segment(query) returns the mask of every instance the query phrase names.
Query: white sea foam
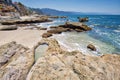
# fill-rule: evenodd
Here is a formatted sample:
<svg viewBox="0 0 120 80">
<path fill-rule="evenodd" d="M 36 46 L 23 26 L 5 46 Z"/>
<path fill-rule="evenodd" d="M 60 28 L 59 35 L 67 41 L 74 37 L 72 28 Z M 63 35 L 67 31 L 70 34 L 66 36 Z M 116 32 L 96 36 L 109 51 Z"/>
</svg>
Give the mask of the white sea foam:
<svg viewBox="0 0 120 80">
<path fill-rule="evenodd" d="M 53 38 L 57 39 L 61 44 L 62 42 L 62 45 L 68 49 L 70 51 L 78 50 L 84 54 L 94 54 L 97 55 L 95 54 L 100 55 L 97 53 L 102 53 L 102 54 L 106 53 L 110 53 L 114 52 L 115 48 L 112 46 L 100 41 L 89 36 L 85 33 L 81 33 L 79 34 L 75 32 L 65 32 L 67 33 L 63 33 L 58 35 L 58 34 L 53 36 Z M 92 44 L 96 46 L 97 50 L 98 51 L 92 51 L 88 49 L 87 50 L 87 46 L 88 44 Z"/>
<path fill-rule="evenodd" d="M 120 30 L 114 30 L 114 32 L 120 33 Z"/>
</svg>

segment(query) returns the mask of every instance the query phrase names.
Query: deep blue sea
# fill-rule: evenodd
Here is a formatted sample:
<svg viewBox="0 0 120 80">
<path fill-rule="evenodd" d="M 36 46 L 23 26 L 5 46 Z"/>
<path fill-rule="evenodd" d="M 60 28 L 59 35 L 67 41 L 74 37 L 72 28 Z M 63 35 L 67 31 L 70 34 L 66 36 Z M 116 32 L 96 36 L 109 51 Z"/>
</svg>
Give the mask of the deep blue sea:
<svg viewBox="0 0 120 80">
<path fill-rule="evenodd" d="M 87 17 L 85 16 L 89 17 L 89 21 L 85 23 L 92 28 L 92 30 L 84 33 L 75 33 L 77 32 L 69 33 L 70 32 L 66 33 L 60 34 L 58 38 L 58 35 L 54 37 L 59 40 L 61 44 L 62 44 L 71 50 L 72 49 L 77 50 L 75 49 L 79 50 L 83 50 L 84 51 L 86 47 L 85 46 L 86 46 L 90 43 L 94 44 L 98 49 L 98 52 L 103 53 L 120 53 L 120 15 L 73 15 L 71 16 L 67 15 L 69 20 L 70 21 L 74 21 L 74 22 L 78 21 L 77 17 Z M 63 24 L 65 23 L 66 19 L 55 19 L 54 22 L 50 23 L 41 24 L 44 26 L 48 26 L 47 27 L 52 25 L 52 26 L 56 25 Z M 62 40 L 61 42 L 61 37 L 63 37 Z M 67 35 L 67 39 L 66 37 Z M 86 43 L 85 41 L 86 39 Z M 84 46 L 82 46 L 83 44 Z M 86 51 L 85 52 L 86 54 Z"/>
</svg>

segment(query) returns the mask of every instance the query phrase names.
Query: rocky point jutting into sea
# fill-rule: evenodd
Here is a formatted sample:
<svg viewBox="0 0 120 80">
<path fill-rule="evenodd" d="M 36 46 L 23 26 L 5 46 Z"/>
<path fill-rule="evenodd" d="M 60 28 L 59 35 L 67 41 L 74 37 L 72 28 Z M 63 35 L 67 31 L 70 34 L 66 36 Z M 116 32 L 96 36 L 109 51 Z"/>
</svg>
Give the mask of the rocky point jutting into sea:
<svg viewBox="0 0 120 80">
<path fill-rule="evenodd" d="M 95 29 L 98 30 L 98 28 L 92 27 L 87 23 L 91 22 L 92 21 L 91 17 L 80 18 L 77 16 L 73 17 L 79 21 L 73 21 L 72 22 L 72 18 L 68 16 L 47 16 L 42 14 L 38 14 L 38 13 L 28 8 L 21 3 L 17 2 L 14 3 L 10 0 L 0 0 L 0 5 L 4 6 L 1 8 L 0 6 L 0 80 L 120 80 L 120 57 L 119 53 L 115 54 L 117 53 L 112 54 L 113 51 L 117 51 L 115 47 L 111 46 L 111 45 L 101 41 L 93 38 L 88 35 L 94 33 Z M 99 36 L 97 33 L 95 34 Z"/>
</svg>

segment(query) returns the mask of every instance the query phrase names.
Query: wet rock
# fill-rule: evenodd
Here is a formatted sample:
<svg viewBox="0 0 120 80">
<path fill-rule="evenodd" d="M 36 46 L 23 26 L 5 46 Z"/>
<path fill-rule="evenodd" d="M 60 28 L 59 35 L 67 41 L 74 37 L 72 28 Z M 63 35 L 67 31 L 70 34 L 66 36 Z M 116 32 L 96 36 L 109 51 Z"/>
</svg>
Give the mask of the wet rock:
<svg viewBox="0 0 120 80">
<path fill-rule="evenodd" d="M 53 33 L 47 33 L 49 32 L 45 33 L 42 35 L 42 38 L 47 38 L 53 35 L 51 34 Z"/>
<path fill-rule="evenodd" d="M 81 22 L 88 22 L 89 21 L 88 17 L 82 18 L 78 17 L 80 23 Z"/>
<path fill-rule="evenodd" d="M 17 28 L 17 26 L 15 25 L 0 25 L 0 30 L 4 31 L 5 30 L 16 30 Z"/>
<path fill-rule="evenodd" d="M 79 29 L 75 29 L 75 31 L 79 32 L 83 32 L 83 30 Z"/>
<path fill-rule="evenodd" d="M 96 51 L 96 47 L 94 45 L 90 44 L 86 47 L 89 49 L 93 51 Z"/>
<path fill-rule="evenodd" d="M 59 26 L 51 26 L 50 28 L 52 29 L 53 28 L 57 28 Z"/>
</svg>

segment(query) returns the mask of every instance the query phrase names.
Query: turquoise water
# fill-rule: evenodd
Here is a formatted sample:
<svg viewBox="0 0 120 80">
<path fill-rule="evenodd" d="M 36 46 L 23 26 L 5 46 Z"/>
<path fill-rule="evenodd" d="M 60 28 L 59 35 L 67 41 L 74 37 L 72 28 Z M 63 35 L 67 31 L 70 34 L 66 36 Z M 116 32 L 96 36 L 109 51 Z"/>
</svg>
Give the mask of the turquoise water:
<svg viewBox="0 0 120 80">
<path fill-rule="evenodd" d="M 85 49 L 88 44 L 91 43 L 95 45 L 96 47 L 97 45 L 97 51 L 98 49 L 97 53 L 103 53 L 101 54 L 108 53 L 120 53 L 120 15 L 71 15 L 73 16 L 68 16 L 69 21 L 74 21 L 74 22 L 78 21 L 77 17 L 87 17 L 85 16 L 89 17 L 89 22 L 86 22 L 87 25 L 93 28 L 91 29 L 93 30 L 83 33 L 78 33 L 72 32 L 74 33 L 68 33 L 70 32 L 64 33 L 62 34 L 57 37 L 58 36 L 53 37 L 55 38 L 62 44 L 68 48 L 70 49 L 68 50 L 81 50 L 85 52 L 86 53 L 92 53 L 90 52 L 89 51 Z M 53 26 L 61 24 L 64 24 L 67 19 L 55 19 L 54 22 L 40 24 L 45 27 Z M 60 38 L 63 37 L 62 39 Z M 91 52 L 94 53 L 96 52 Z"/>
<path fill-rule="evenodd" d="M 89 17 L 89 22 L 85 23 L 87 24 L 91 27 L 92 27 L 93 30 L 88 32 L 89 35 L 92 36 L 92 37 L 107 43 L 110 44 L 111 44 L 118 49 L 119 52 L 120 50 L 120 15 L 106 15 L 108 16 L 104 15 L 98 15 L 94 16 L 96 15 L 87 16 Z M 77 21 L 77 19 L 75 19 L 75 16 L 71 16 L 70 19 L 70 20 L 75 21 Z M 84 17 L 83 15 L 82 17 Z"/>
</svg>

